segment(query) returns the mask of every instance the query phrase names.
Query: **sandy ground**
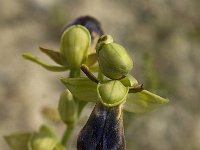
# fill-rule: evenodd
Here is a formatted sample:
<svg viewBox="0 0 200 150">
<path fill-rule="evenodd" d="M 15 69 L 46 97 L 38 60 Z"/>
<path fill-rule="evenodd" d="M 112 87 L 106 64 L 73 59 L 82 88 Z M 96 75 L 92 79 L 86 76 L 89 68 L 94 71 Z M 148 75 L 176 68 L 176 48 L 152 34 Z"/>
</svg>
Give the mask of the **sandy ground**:
<svg viewBox="0 0 200 150">
<path fill-rule="evenodd" d="M 0 1 L 0 110 L 0 136 L 6 135 L 18 131 L 30 131 L 37 130 L 40 125 L 49 123 L 58 133 L 59 137 L 63 131 L 64 127 L 61 123 L 57 122 L 48 121 L 41 113 L 44 108 L 52 108 L 56 110 L 60 92 L 65 88 L 57 79 L 66 73 L 51 73 L 36 65 L 23 59 L 20 55 L 24 52 L 29 52 L 34 53 L 48 62 L 52 62 L 37 50 L 39 45 L 48 46 L 52 48 L 58 49 L 61 30 L 65 24 L 79 16 L 88 15 L 92 15 L 100 20 L 104 29 L 107 34 L 111 34 L 116 40 L 127 48 L 134 59 L 135 65 L 132 74 L 148 88 L 170 99 L 170 103 L 166 106 L 148 114 L 140 115 L 133 115 L 125 113 L 124 118 L 125 130 L 127 141 L 127 150 L 200 150 L 200 103 L 199 99 L 200 81 L 200 63 L 199 59 L 200 55 L 200 21 L 198 16 L 200 4 L 198 0 L 191 0 L 177 1 L 167 0 L 163 1 L 153 0 L 146 1 L 134 0 L 128 0 L 124 2 L 119 0 L 102 1 L 98 0 L 94 1 L 68 0 L 64 2 L 60 0 L 56 2 L 52 0 L 12 0 L 8 1 Z M 76 135 L 87 118 L 92 107 L 91 104 L 85 111 L 71 143 L 71 150 L 75 147 Z M 0 138 L 0 149 L 5 150 L 10 150 L 3 139 L 4 138 Z"/>
</svg>

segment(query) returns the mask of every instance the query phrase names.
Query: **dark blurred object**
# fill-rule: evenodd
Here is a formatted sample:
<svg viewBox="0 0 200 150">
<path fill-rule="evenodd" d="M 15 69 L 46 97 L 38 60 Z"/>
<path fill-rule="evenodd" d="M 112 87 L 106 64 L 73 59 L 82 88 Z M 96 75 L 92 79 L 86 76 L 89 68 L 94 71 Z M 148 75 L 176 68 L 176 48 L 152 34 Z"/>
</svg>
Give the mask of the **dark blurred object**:
<svg viewBox="0 0 200 150">
<path fill-rule="evenodd" d="M 117 106 L 109 108 L 104 106 L 100 103 L 97 103 L 86 124 L 83 128 L 79 134 L 77 142 L 77 150 L 125 150 L 125 142 L 123 125 L 123 121 L 121 107 Z"/>
<path fill-rule="evenodd" d="M 92 39 L 92 41 L 95 37 L 103 35 L 104 32 L 103 31 L 101 27 L 101 23 L 96 19 L 90 16 L 84 16 L 77 18 L 77 19 L 70 23 L 66 26 L 65 25 L 64 30 L 68 28 L 70 26 L 75 25 L 79 25 L 77 24 L 85 26 L 89 31 L 91 35 Z"/>
</svg>

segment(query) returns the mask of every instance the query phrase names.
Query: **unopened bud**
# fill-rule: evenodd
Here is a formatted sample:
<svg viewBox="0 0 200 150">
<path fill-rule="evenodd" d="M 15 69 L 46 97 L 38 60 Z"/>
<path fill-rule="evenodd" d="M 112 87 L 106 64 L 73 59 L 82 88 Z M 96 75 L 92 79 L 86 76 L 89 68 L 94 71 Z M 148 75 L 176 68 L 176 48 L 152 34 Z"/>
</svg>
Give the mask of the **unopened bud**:
<svg viewBox="0 0 200 150">
<path fill-rule="evenodd" d="M 30 141 L 29 146 L 31 150 L 53 150 L 53 149 L 56 145 L 58 141 L 57 140 L 55 136 L 50 129 L 45 126 L 42 126 L 39 131 L 40 132 L 35 132 L 32 136 Z"/>
<path fill-rule="evenodd" d="M 126 100 L 126 97 L 128 93 L 129 88 L 124 86 L 120 81 L 116 80 L 109 80 L 111 81 L 107 81 L 103 83 L 99 83 L 97 87 L 97 90 L 98 96 L 102 104 L 108 107 L 111 107 L 116 106 L 122 103 Z"/>
<path fill-rule="evenodd" d="M 61 38 L 60 48 L 61 52 L 61 56 L 65 65 L 68 66 L 69 66 L 70 69 L 79 69 L 81 65 L 81 64 L 85 62 L 87 58 L 87 55 L 88 49 L 90 45 L 91 39 L 89 31 L 83 26 L 79 25 L 73 25 L 65 30 Z"/>
<path fill-rule="evenodd" d="M 126 75 L 131 70 L 133 66 L 133 62 L 132 60 L 125 49 L 125 48 L 118 44 L 113 42 L 112 39 L 113 38 L 109 35 L 103 35 L 99 40 L 96 49 L 98 56 L 99 67 L 104 75 L 111 79 L 119 79 Z"/>
<path fill-rule="evenodd" d="M 76 102 L 74 100 L 73 96 L 69 90 L 65 90 L 61 95 L 60 97 L 58 109 L 60 116 L 63 121 L 64 122 L 68 124 L 68 123 L 72 123 L 76 120 L 77 116 L 77 112 L 78 110 Z"/>
</svg>

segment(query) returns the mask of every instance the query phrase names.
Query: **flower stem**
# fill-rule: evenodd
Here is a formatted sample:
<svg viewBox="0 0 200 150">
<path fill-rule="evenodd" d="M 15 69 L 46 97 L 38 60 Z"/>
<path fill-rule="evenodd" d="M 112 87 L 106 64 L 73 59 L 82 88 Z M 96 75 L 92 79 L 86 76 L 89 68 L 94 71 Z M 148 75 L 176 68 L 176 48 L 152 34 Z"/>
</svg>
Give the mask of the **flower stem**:
<svg viewBox="0 0 200 150">
<path fill-rule="evenodd" d="M 62 138 L 61 143 L 64 147 L 65 146 L 67 145 L 71 135 L 72 135 L 75 125 L 73 124 L 68 124 L 67 128 L 66 128 Z"/>
<path fill-rule="evenodd" d="M 81 69 L 90 80 L 98 84 L 99 80 L 90 72 L 88 67 L 86 65 L 82 65 L 81 68 Z"/>
<path fill-rule="evenodd" d="M 68 142 L 73 132 L 74 128 L 76 124 L 76 121 L 72 122 L 74 123 L 68 124 L 67 125 L 61 140 L 61 144 L 66 147 L 68 147 Z M 80 77 L 80 69 L 78 70 L 70 70 L 69 77 L 72 78 Z"/>
<path fill-rule="evenodd" d="M 69 76 L 71 78 L 81 77 L 80 76 L 80 69 L 76 70 L 71 70 Z"/>
</svg>

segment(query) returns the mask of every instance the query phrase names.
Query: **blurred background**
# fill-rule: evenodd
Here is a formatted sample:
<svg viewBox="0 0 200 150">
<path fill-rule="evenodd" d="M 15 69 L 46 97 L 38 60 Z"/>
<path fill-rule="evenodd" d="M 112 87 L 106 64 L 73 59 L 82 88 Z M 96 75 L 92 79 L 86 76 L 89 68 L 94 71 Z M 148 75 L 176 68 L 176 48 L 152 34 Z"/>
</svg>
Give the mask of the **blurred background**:
<svg viewBox="0 0 200 150">
<path fill-rule="evenodd" d="M 145 114 L 135 115 L 124 112 L 124 123 L 127 142 L 127 150 L 200 150 L 200 144 L 200 68 L 200 16 L 200 0 L 149 0 L 145 1 L 137 0 L 128 0 L 124 1 L 116 0 L 48 0 L 2 0 L 0 3 L 0 137 L 0 150 L 10 150 L 2 137 L 8 134 L 19 131 L 31 131 L 38 130 L 39 126 L 43 124 L 48 124 L 61 136 L 65 126 L 60 122 L 56 120 L 56 110 L 60 93 L 65 87 L 59 82 L 58 78 L 65 75 L 65 73 L 55 73 L 49 72 L 37 65 L 23 59 L 20 55 L 25 52 L 30 52 L 45 60 L 46 62 L 53 63 L 38 50 L 38 46 L 46 46 L 58 50 L 61 32 L 66 23 L 68 23 L 81 16 L 90 15 L 98 19 L 101 23 L 105 33 L 112 35 L 116 41 L 128 49 L 134 61 L 135 65 L 132 73 L 140 83 L 144 83 L 145 88 L 150 90 L 170 99 L 169 104 L 152 112 Z M 90 105 L 85 109 L 71 142 L 70 150 L 74 150 L 76 145 L 76 139 L 77 135 L 90 113 L 93 106 Z M 51 120 L 47 119 L 50 115 Z"/>
</svg>

